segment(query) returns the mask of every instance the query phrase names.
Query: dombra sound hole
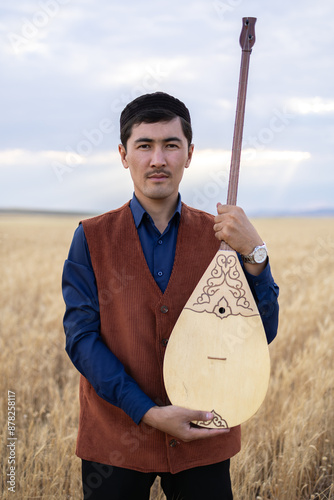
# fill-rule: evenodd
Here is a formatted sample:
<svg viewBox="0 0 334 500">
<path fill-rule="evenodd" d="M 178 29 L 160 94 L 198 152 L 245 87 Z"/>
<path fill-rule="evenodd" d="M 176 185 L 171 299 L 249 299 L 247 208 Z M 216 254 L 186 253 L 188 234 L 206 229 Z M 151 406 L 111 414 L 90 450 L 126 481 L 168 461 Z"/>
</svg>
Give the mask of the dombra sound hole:
<svg viewBox="0 0 334 500">
<path fill-rule="evenodd" d="M 219 313 L 222 314 L 226 313 L 225 312 L 225 308 L 221 307 L 219 309 Z"/>
</svg>

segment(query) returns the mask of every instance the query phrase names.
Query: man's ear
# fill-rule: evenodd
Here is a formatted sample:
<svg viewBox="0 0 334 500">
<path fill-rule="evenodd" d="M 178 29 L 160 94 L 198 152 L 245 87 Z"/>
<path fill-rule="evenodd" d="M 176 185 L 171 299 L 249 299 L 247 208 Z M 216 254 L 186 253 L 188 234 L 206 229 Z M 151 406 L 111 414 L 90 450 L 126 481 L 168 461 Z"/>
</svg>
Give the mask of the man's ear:
<svg viewBox="0 0 334 500">
<path fill-rule="evenodd" d="M 124 167 L 125 168 L 127 169 L 128 167 L 128 165 L 126 157 L 127 153 L 125 148 L 123 144 L 119 144 L 118 148 L 120 156 L 121 156 L 121 160 Z"/>
<path fill-rule="evenodd" d="M 189 146 L 188 153 L 188 157 L 187 161 L 185 165 L 185 168 L 188 168 L 190 164 L 194 150 L 194 144 L 192 144 Z"/>
</svg>

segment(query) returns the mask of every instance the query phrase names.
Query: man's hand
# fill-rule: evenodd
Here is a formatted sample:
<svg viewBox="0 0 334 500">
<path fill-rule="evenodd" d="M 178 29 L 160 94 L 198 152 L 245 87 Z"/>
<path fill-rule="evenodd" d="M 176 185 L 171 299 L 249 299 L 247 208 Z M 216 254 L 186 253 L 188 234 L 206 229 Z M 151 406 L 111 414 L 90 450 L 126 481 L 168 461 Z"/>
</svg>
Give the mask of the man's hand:
<svg viewBox="0 0 334 500">
<path fill-rule="evenodd" d="M 143 416 L 142 420 L 144 423 L 161 431 L 169 434 L 180 440 L 185 442 L 217 436 L 223 433 L 229 432 L 229 429 L 209 429 L 196 427 L 190 422 L 195 421 L 206 421 L 210 420 L 214 417 L 213 413 L 200 411 L 191 410 L 176 406 L 170 405 L 171 406 L 153 407 Z"/>
<path fill-rule="evenodd" d="M 253 251 L 255 247 L 263 244 L 263 241 L 247 217 L 245 213 L 240 207 L 228 205 L 223 205 L 218 202 L 217 207 L 218 215 L 214 218 L 215 223 L 213 228 L 214 228 L 216 238 L 221 241 L 225 241 L 229 246 L 242 255 L 247 255 Z M 266 262 L 259 264 L 245 264 L 245 267 L 250 274 L 257 275 L 265 268 Z"/>
</svg>

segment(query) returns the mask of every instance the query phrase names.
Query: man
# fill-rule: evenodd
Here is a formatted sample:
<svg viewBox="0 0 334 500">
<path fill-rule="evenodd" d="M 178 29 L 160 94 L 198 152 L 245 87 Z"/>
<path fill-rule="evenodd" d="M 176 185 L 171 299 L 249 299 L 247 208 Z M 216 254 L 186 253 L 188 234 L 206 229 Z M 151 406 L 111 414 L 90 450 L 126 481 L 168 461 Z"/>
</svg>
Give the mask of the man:
<svg viewBox="0 0 334 500">
<path fill-rule="evenodd" d="M 277 288 L 272 277 L 263 241 L 240 207 L 218 205 L 218 215 L 214 218 L 210 215 L 186 206 L 180 201 L 179 187 L 185 168 L 189 167 L 194 150 L 189 111 L 182 102 L 165 93 L 159 92 L 139 97 L 126 106 L 121 115 L 121 141 L 119 152 L 123 166 L 130 171 L 134 186 L 133 199 L 117 210 L 83 221 L 76 230 L 63 273 L 63 293 L 66 306 L 64 321 L 67 353 L 82 375 L 80 381 L 80 418 L 76 453 L 82 460 L 84 499 L 148 499 L 150 488 L 158 474 L 161 478 L 161 485 L 168 499 L 198 500 L 207 497 L 211 500 L 232 499 L 228 460 L 240 450 L 240 426 L 229 429 L 207 429 L 194 426 L 191 422 L 213 419 L 210 409 L 191 410 L 170 405 L 164 386 L 162 372 L 163 358 L 170 333 L 189 296 L 218 249 L 221 240 L 225 241 L 249 262 L 243 264 L 248 281 L 256 299 L 269 343 L 276 336 L 278 321 Z M 253 251 L 259 247 L 265 254 L 259 263 L 253 262 Z"/>
</svg>

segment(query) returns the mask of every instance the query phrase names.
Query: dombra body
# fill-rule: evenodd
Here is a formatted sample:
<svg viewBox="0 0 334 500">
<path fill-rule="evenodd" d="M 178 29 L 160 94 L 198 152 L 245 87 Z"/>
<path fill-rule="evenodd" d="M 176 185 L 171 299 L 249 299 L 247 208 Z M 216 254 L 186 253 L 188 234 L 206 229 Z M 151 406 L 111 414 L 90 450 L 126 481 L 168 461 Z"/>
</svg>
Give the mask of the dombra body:
<svg viewBox="0 0 334 500">
<path fill-rule="evenodd" d="M 199 425 L 213 428 L 236 426 L 250 418 L 258 409 L 264 400 L 268 387 L 270 372 L 270 360 L 266 336 L 256 304 L 236 253 L 232 250 L 219 250 L 210 264 L 185 306 L 173 330 L 167 346 L 164 361 L 164 376 L 166 391 L 172 404 L 196 410 L 212 411 L 214 418 L 211 422 L 195 422 Z"/>
</svg>

